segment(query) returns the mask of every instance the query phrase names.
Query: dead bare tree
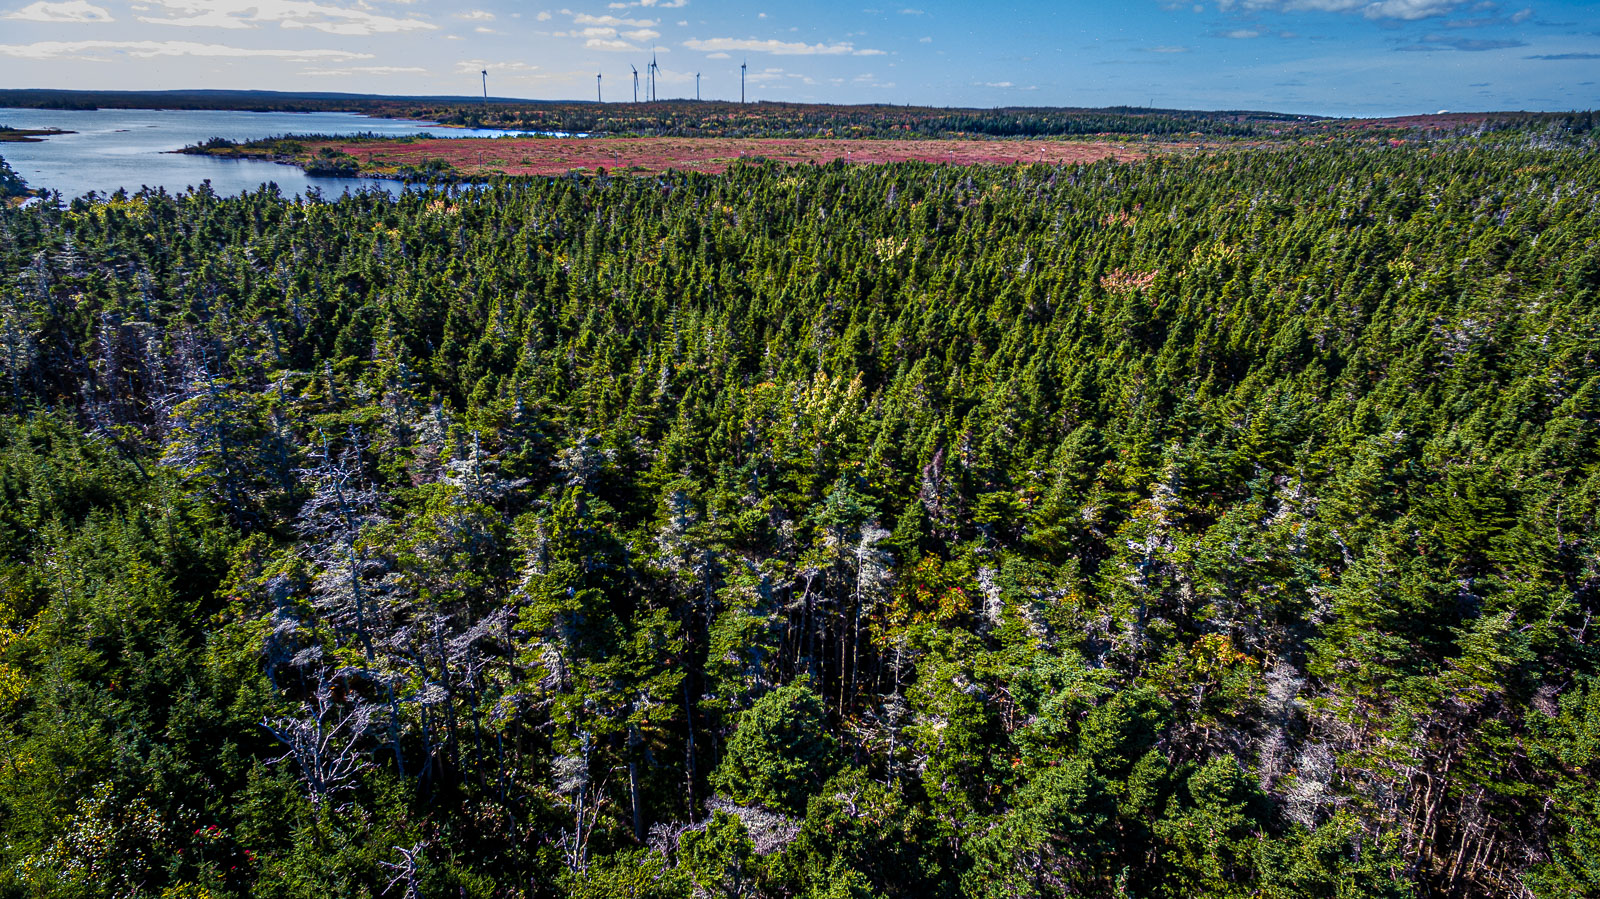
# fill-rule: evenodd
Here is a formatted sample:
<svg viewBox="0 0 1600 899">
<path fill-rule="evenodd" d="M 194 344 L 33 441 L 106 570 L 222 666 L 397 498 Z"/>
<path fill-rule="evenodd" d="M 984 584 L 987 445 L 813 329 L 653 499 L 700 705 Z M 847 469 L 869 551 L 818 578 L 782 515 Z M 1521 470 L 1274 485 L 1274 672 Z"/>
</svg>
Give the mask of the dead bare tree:
<svg viewBox="0 0 1600 899">
<path fill-rule="evenodd" d="M 261 723 L 288 751 L 277 761 L 293 759 L 298 766 L 313 804 L 321 806 L 336 794 L 354 787 L 357 775 L 370 764 L 357 746 L 370 727 L 372 706 L 360 702 L 346 708 L 334 700 L 332 687 L 325 675 L 305 708 L 305 716 L 263 719 Z"/>
<path fill-rule="evenodd" d="M 361 435 L 352 429 L 348 446 L 336 454 L 329 438 L 322 434 L 322 446 L 311 454 L 312 465 L 297 473 L 311 485 L 311 495 L 301 508 L 295 528 L 308 539 L 308 552 L 320 570 L 314 582 L 315 606 L 336 625 L 353 630 L 361 645 L 367 667 L 366 676 L 383 687 L 389 712 L 389 737 L 401 776 L 407 771 L 400 739 L 400 705 L 391 679 L 381 673 L 373 635 L 377 623 L 376 594 L 369 582 L 383 572 L 383 564 L 369 555 L 359 538 L 365 528 L 381 520 L 381 495 L 368 481 L 361 465 Z"/>
<path fill-rule="evenodd" d="M 421 841 L 408 848 L 396 846 L 395 851 L 399 853 L 401 858 L 399 862 L 381 862 L 382 867 L 396 873 L 383 890 L 383 895 L 387 895 L 397 885 L 402 883 L 406 886 L 402 895 L 403 899 L 421 899 L 419 882 L 418 859 L 422 856 L 427 845 L 426 841 Z"/>
<path fill-rule="evenodd" d="M 590 733 L 579 733 L 579 744 L 577 753 L 557 757 L 552 763 L 554 784 L 557 793 L 569 797 L 573 810 L 574 827 L 572 831 L 563 830 L 561 842 L 564 860 L 570 871 L 583 871 L 587 868 L 589 838 L 598 820 L 599 805 L 597 799 L 601 791 L 594 785 L 590 767 L 593 742 Z"/>
</svg>

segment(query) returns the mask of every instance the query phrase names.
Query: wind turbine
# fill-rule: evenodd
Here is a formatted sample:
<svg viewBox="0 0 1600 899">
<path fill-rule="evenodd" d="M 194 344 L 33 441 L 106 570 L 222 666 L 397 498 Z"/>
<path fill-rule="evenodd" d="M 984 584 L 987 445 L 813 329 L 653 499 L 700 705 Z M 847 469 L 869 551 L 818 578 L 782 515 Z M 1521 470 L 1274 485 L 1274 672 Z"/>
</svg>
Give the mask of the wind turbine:
<svg viewBox="0 0 1600 899">
<path fill-rule="evenodd" d="M 651 102 L 654 103 L 657 99 L 656 80 L 656 76 L 659 71 L 659 67 L 654 49 L 652 52 L 652 59 L 649 65 L 650 95 Z"/>
<path fill-rule="evenodd" d="M 746 73 L 748 66 L 747 60 L 741 64 L 741 106 L 746 102 L 745 96 L 746 94 L 745 89 Z"/>
<path fill-rule="evenodd" d="M 602 83 L 603 73 L 597 73 L 597 103 L 603 103 L 603 96 Z"/>
<path fill-rule="evenodd" d="M 633 86 L 634 102 L 638 104 L 639 84 L 639 75 L 636 66 L 631 66 L 633 77 Z"/>
<path fill-rule="evenodd" d="M 483 92 L 484 104 L 487 108 L 488 103 L 487 90 L 487 71 L 485 68 L 481 73 L 483 81 Z"/>
<path fill-rule="evenodd" d="M 701 73 L 697 72 L 696 75 L 696 99 L 698 102 L 701 98 L 700 87 L 701 77 Z"/>
</svg>

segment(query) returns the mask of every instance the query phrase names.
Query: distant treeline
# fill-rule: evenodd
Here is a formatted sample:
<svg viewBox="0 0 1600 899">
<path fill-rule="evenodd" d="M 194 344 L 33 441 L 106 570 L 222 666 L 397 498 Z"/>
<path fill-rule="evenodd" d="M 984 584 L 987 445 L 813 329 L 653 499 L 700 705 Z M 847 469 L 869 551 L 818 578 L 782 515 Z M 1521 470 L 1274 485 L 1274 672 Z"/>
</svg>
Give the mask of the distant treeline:
<svg viewBox="0 0 1600 899">
<path fill-rule="evenodd" d="M 1191 134 L 1232 138 L 1270 136 L 1288 125 L 1314 121 L 1312 117 L 1256 112 L 1195 112 L 1118 107 L 1103 109 L 1040 108 L 974 109 L 942 109 L 925 107 L 816 105 L 768 103 L 742 104 L 715 102 L 675 101 L 639 104 L 545 104 L 523 107 L 490 105 L 419 109 L 418 116 L 456 125 L 593 133 L 633 133 L 659 136 L 925 138 L 972 137 L 1020 138 L 1107 135 L 1144 135 L 1166 137 Z"/>
<path fill-rule="evenodd" d="M 55 109 L 142 108 L 276 112 L 351 112 L 394 118 L 413 118 L 457 126 L 536 131 L 686 137 L 1031 138 L 1094 136 L 1231 139 L 1260 139 L 1326 133 L 1355 133 L 1369 136 L 1467 134 L 1514 130 L 1555 130 L 1592 135 L 1597 129 L 1593 112 L 1526 113 L 1520 112 L 1457 113 L 1384 119 L 1347 119 L 1247 110 L 1197 111 L 1120 106 L 1102 108 L 1028 107 L 976 109 L 883 105 L 851 105 L 673 100 L 650 103 L 606 103 L 461 97 L 418 97 L 255 91 L 89 92 L 41 90 L 0 90 L 0 106 Z"/>
<path fill-rule="evenodd" d="M 1170 136 L 1193 133 L 1214 137 L 1257 137 L 1270 135 L 1288 125 L 1318 121 L 1317 117 L 1250 111 L 1199 112 L 1128 107 L 967 109 L 881 105 L 837 105 L 674 100 L 654 103 L 605 103 L 491 99 L 488 103 L 465 97 L 390 97 L 344 94 L 303 94 L 253 91 L 97 92 L 26 90 L 0 90 L 0 106 L 55 109 L 142 108 L 300 112 L 345 111 L 392 117 L 426 119 L 452 125 L 526 130 L 643 134 L 663 136 L 774 137 L 846 136 L 863 137 L 945 137 L 949 136 L 1052 137 L 1105 134 Z"/>
</svg>

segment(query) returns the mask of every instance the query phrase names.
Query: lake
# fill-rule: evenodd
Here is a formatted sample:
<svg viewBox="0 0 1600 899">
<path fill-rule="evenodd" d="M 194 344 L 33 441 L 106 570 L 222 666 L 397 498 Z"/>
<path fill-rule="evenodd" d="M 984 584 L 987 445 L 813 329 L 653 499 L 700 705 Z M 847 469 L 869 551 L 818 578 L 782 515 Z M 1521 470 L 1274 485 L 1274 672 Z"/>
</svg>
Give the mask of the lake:
<svg viewBox="0 0 1600 899">
<path fill-rule="evenodd" d="M 437 137 L 495 137 L 508 132 L 440 127 L 437 123 L 374 118 L 351 113 L 316 113 L 144 110 L 43 110 L 0 107 L 0 125 L 24 129 L 58 128 L 76 133 L 50 137 L 39 143 L 0 143 L 0 154 L 32 188 L 59 191 L 66 199 L 94 191 L 107 195 L 122 187 L 133 193 L 145 185 L 177 193 L 208 180 L 217 194 L 236 195 L 273 181 L 287 195 L 305 194 L 314 187 L 329 195 L 371 186 L 393 192 L 401 187 L 395 181 L 308 176 L 296 167 L 255 160 L 230 160 L 175 154 L 169 152 L 216 137 L 245 141 L 287 134 L 344 135 L 372 133 L 388 136 L 407 136 L 426 131 Z"/>
</svg>

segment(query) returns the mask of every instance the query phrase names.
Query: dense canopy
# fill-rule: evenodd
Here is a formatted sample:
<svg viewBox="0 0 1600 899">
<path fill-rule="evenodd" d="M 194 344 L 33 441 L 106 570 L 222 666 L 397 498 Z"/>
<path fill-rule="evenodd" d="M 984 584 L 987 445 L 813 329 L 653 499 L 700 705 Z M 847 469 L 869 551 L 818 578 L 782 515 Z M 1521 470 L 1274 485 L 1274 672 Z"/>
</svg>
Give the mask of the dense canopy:
<svg viewBox="0 0 1600 899">
<path fill-rule="evenodd" d="M 1515 132 L 1459 142 L 1252 150 L 1075 167 L 741 166 L 722 176 L 548 179 L 337 199 L 140 193 L 0 212 L 0 896 L 1244 897 L 1579 896 L 1600 892 L 1600 683 L 1595 682 L 1600 494 L 1600 153 Z"/>
</svg>

